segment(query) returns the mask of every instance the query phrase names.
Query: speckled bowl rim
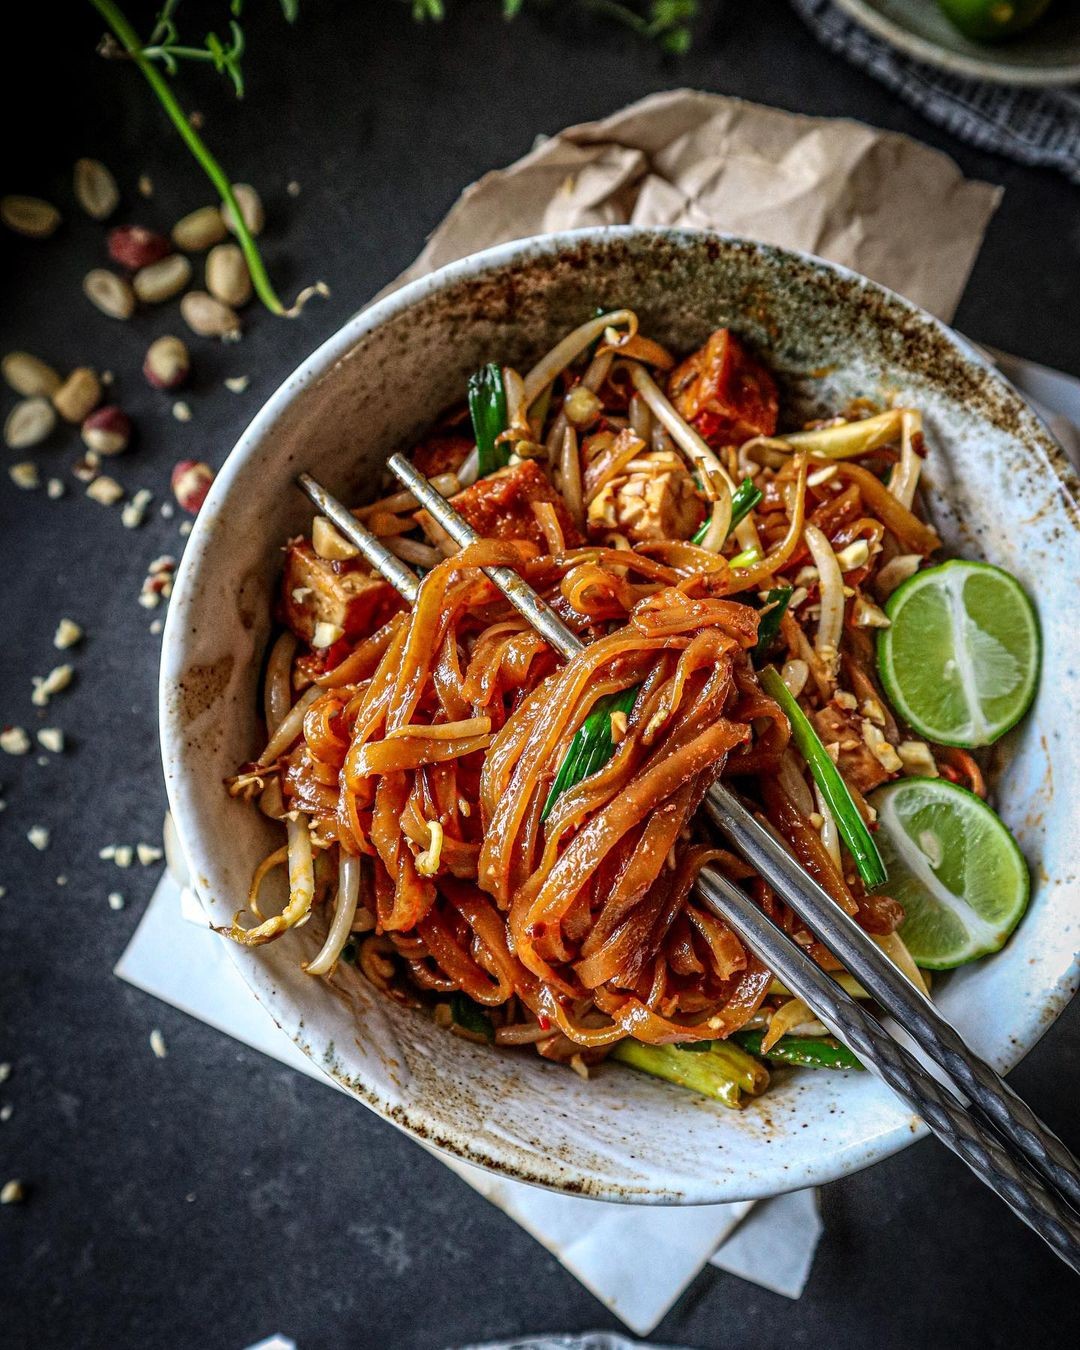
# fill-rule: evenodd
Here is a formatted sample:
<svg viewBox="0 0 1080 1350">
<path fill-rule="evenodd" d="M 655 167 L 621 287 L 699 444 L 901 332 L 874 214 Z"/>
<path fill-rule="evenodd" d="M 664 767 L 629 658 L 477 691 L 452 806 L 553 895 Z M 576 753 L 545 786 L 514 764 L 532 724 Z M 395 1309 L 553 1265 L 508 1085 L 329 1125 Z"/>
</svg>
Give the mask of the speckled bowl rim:
<svg viewBox="0 0 1080 1350">
<path fill-rule="evenodd" d="M 943 46 L 913 31 L 864 0 L 835 0 L 840 9 L 852 19 L 901 52 L 938 69 L 953 74 L 1013 87 L 1040 88 L 1063 87 L 1080 83 L 1080 62 L 1072 61 L 1058 66 L 1026 65 L 993 59 L 993 47 L 987 46 L 987 56 L 981 57 Z"/>
<path fill-rule="evenodd" d="M 185 640 L 190 614 L 199 608 L 197 579 L 206 519 L 217 516 L 241 468 L 289 406 L 305 390 L 333 369 L 364 337 L 437 291 L 539 255 L 554 255 L 584 243 L 602 244 L 624 238 L 655 237 L 692 244 L 704 236 L 726 245 L 835 276 L 876 292 L 891 305 L 898 305 L 920 323 L 931 326 L 970 365 L 991 378 L 1019 414 L 1034 419 L 1044 436 L 1045 469 L 1055 476 L 1072 509 L 1074 525 L 1080 533 L 1080 484 L 1061 448 L 1011 384 L 978 349 L 938 319 L 905 298 L 847 268 L 808 254 L 717 232 L 668 227 L 602 226 L 530 237 L 498 245 L 449 264 L 378 299 L 350 319 L 291 374 L 263 406 L 236 443 L 216 477 L 204 514 L 197 520 L 178 572 L 163 636 L 159 690 L 161 750 L 170 805 L 192 875 L 206 875 L 200 840 L 187 806 L 196 784 L 188 782 L 184 769 L 184 732 L 168 693 L 186 667 Z M 545 1175 L 524 1173 L 506 1159 L 476 1150 L 471 1139 L 425 1105 L 396 1108 L 370 1084 L 344 1079 L 318 1057 L 305 1028 L 304 1036 L 289 1036 L 327 1078 L 350 1092 L 389 1123 L 420 1142 L 482 1169 L 552 1190 L 604 1200 L 644 1204 L 701 1205 L 762 1198 L 839 1179 L 894 1154 L 929 1133 L 924 1125 L 910 1115 L 891 1128 L 852 1144 L 792 1180 L 784 1171 L 779 1153 L 775 1175 L 763 1169 L 737 1196 L 707 1188 L 677 1192 L 659 1187 L 629 1192 L 597 1185 L 589 1173 L 562 1162 Z M 1075 959 L 1021 1024 L 1011 1027 L 1007 1045 L 994 1061 L 1002 1072 L 1017 1064 L 1056 1020 L 1077 990 L 1077 963 Z M 275 1023 L 288 1035 L 271 1002 L 252 983 L 241 957 L 247 951 L 224 944 L 238 971 Z"/>
</svg>

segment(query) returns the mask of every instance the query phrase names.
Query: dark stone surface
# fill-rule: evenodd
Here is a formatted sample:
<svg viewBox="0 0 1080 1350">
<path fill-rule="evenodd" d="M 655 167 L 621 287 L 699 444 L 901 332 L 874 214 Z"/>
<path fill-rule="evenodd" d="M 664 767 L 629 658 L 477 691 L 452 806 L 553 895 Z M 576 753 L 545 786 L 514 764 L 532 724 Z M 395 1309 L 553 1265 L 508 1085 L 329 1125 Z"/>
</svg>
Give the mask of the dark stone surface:
<svg viewBox="0 0 1080 1350">
<path fill-rule="evenodd" d="M 96 856 L 104 843 L 157 839 L 163 810 L 155 732 L 156 640 L 135 597 L 150 559 L 181 548 L 176 525 L 155 515 L 134 534 L 69 479 L 78 438 L 59 434 L 35 455 L 44 473 L 69 477 L 66 500 L 21 493 L 0 477 L 5 640 L 0 648 L 0 722 L 64 726 L 71 747 L 63 757 L 2 759 L 0 1053 L 15 1069 L 0 1094 L 15 1112 L 0 1128 L 0 1170 L 27 1182 L 28 1203 L 0 1211 L 3 1342 L 20 1346 L 173 1347 L 233 1350 L 277 1329 L 296 1337 L 303 1350 L 352 1346 L 436 1347 L 501 1335 L 617 1325 L 548 1253 L 406 1139 L 356 1105 L 125 986 L 110 975 L 156 879 L 151 868 L 122 873 Z M 548 14 L 504 27 L 491 0 L 461 3 L 443 28 L 414 29 L 403 4 L 306 3 L 294 34 L 283 29 L 271 4 L 249 6 L 249 97 L 238 107 L 208 71 L 182 75 L 183 102 L 206 113 L 206 134 L 238 177 L 257 183 L 267 202 L 266 257 L 284 292 L 322 276 L 335 294 L 293 325 L 250 310 L 250 333 L 234 348 L 195 342 L 194 420 L 182 426 L 136 372 L 149 337 L 180 329 L 174 306 L 122 326 L 97 315 L 78 293 L 81 274 L 103 258 L 100 228 L 80 218 L 70 198 L 70 166 L 78 154 L 100 155 L 124 178 L 119 217 L 163 227 L 210 195 L 132 71 L 93 59 L 98 22 L 72 5 L 6 17 L 6 190 L 39 191 L 65 206 L 64 232 L 44 245 L 4 239 L 3 351 L 23 346 L 66 368 L 83 361 L 116 371 L 118 396 L 140 423 L 140 444 L 116 469 L 128 487 L 149 486 L 164 500 L 171 464 L 189 455 L 219 463 L 248 419 L 289 370 L 408 260 L 468 181 L 526 151 L 537 133 L 606 113 L 650 90 L 689 84 L 816 114 L 847 115 L 910 133 L 950 152 L 967 172 L 1007 187 L 957 319 L 970 336 L 1080 373 L 1080 223 L 1077 193 L 1053 174 L 1031 171 L 952 142 L 873 83 L 820 50 L 780 0 L 710 6 L 695 53 L 676 67 L 618 32 Z M 1036 1333 L 1043 1345 L 1076 1344 L 1075 1285 L 1064 1269 L 944 1150 L 924 1144 L 824 1192 L 825 1235 L 807 1293 L 797 1305 L 708 1269 L 659 1328 L 656 1339 L 695 1347 L 1016 1345 Z M 1074 1007 L 1014 1076 L 1018 1087 L 1075 1146 L 1080 1015 Z M 30 679 L 58 662 L 50 638 L 62 614 L 85 624 L 76 685 L 42 715 L 29 705 Z M 49 851 L 34 852 L 24 835 L 39 822 L 53 830 Z M 223 375 L 251 374 L 246 395 L 224 391 Z M 160 1026 L 170 1055 L 154 1059 L 147 1038 Z M 157 184 L 150 203 L 134 193 L 140 172 Z M 113 888 L 128 899 L 120 914 L 105 904 Z M 205 31 L 198 5 L 188 31 Z M 34 79 L 19 93 L 19 66 Z"/>
</svg>

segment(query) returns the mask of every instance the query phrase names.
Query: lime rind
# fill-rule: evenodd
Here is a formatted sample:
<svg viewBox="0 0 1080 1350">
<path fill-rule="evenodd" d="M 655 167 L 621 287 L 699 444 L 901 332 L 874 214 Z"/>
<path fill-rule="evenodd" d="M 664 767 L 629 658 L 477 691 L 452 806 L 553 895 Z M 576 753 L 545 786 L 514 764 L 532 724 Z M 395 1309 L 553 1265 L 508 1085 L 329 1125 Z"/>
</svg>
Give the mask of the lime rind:
<svg viewBox="0 0 1080 1350">
<path fill-rule="evenodd" d="M 1007 827 L 986 803 L 966 789 L 942 779 L 911 777 L 886 785 L 873 794 L 870 801 L 878 812 L 877 840 L 890 877 L 882 888 L 905 908 L 905 920 L 898 931 L 917 964 L 925 969 L 948 970 L 1001 950 L 1023 915 L 1030 899 L 1030 878 L 1024 857 Z"/>
<path fill-rule="evenodd" d="M 891 626 L 878 635 L 877 661 L 880 678 L 894 708 L 920 736 L 939 744 L 973 748 L 993 743 L 1014 726 L 1029 709 L 1037 688 L 1041 659 L 1041 644 L 1037 614 L 1021 585 L 1008 573 L 987 563 L 953 560 L 914 574 L 895 591 L 884 607 Z"/>
</svg>

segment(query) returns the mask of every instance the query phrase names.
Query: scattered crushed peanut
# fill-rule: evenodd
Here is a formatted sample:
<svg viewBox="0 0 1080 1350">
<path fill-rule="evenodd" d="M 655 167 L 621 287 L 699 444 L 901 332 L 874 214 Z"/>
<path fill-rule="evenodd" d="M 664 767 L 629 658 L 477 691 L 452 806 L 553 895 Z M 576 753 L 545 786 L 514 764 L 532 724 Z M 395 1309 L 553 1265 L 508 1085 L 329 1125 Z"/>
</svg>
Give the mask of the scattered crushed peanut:
<svg viewBox="0 0 1080 1350">
<path fill-rule="evenodd" d="M 152 493 L 147 489 L 139 489 L 130 501 L 125 504 L 121 512 L 121 522 L 124 527 L 130 529 L 138 528 L 144 521 L 147 511 L 152 500 Z"/>
<path fill-rule="evenodd" d="M 155 340 L 147 350 L 143 365 L 143 373 L 148 382 L 156 388 L 167 390 L 177 389 L 187 381 L 190 373 L 190 355 L 184 342 L 175 336 L 167 335 Z"/>
<path fill-rule="evenodd" d="M 68 688 L 72 682 L 74 675 L 74 669 L 69 663 L 54 668 L 46 677 L 32 677 L 33 691 L 31 695 L 31 702 L 36 707 L 46 707 L 52 696 Z"/>
<path fill-rule="evenodd" d="M 52 753 L 58 754 L 63 752 L 65 743 L 63 731 L 59 728 L 53 727 L 43 727 L 38 730 L 37 739 L 44 748 Z"/>
<path fill-rule="evenodd" d="M 185 290 L 191 280 L 192 270 L 190 261 L 182 254 L 174 253 L 143 267 L 136 273 L 132 283 L 135 296 L 144 304 L 156 305 L 171 299 Z"/>
<path fill-rule="evenodd" d="M 63 497 L 66 493 L 66 487 L 62 480 L 55 478 L 49 478 L 46 484 L 46 495 L 51 500 L 57 500 Z"/>
<path fill-rule="evenodd" d="M 106 475 L 101 475 L 91 480 L 86 489 L 86 495 L 101 504 L 107 506 L 113 506 L 124 497 L 124 489 L 116 480 Z"/>
<path fill-rule="evenodd" d="M 0 749 L 9 755 L 20 756 L 29 752 L 31 748 L 30 738 L 25 729 L 19 726 L 8 726 L 0 730 Z"/>
<path fill-rule="evenodd" d="M 146 866 L 151 865 L 161 860 L 163 853 L 161 848 L 141 842 L 136 845 L 136 855 L 140 864 Z"/>
<path fill-rule="evenodd" d="M 60 650 L 66 650 L 78 644 L 84 635 L 83 629 L 71 619 L 61 618 L 53 639 L 53 646 Z"/>
<path fill-rule="evenodd" d="M 44 851 L 49 847 L 50 839 L 50 831 L 45 827 L 38 825 L 31 827 L 28 831 L 26 836 L 30 844 L 39 851 Z"/>
<path fill-rule="evenodd" d="M 8 1205 L 22 1203 L 26 1198 L 26 1189 L 23 1183 L 17 1179 L 13 1179 L 6 1182 L 0 1190 L 0 1204 Z"/>
<path fill-rule="evenodd" d="M 109 893 L 107 899 L 110 909 L 118 911 L 124 908 L 125 900 L 122 894 L 114 891 Z"/>
<path fill-rule="evenodd" d="M 224 380 L 225 387 L 232 392 L 238 394 L 245 392 L 250 383 L 250 377 L 246 375 L 229 377 Z"/>
<path fill-rule="evenodd" d="M 40 485 L 40 478 L 36 464 L 31 461 L 23 461 L 9 467 L 9 476 L 15 485 L 23 490 L 36 490 Z"/>
<path fill-rule="evenodd" d="M 131 420 L 122 409 L 114 405 L 107 405 L 98 408 L 86 417 L 81 426 L 81 438 L 88 449 L 96 454 L 110 456 L 120 454 L 129 447 L 132 431 Z"/>
<path fill-rule="evenodd" d="M 185 401 L 179 400 L 172 405 L 172 414 L 175 419 L 183 424 L 192 421 L 192 411 L 189 404 Z"/>
<path fill-rule="evenodd" d="M 96 373 L 90 367 L 78 367 L 70 373 L 68 377 L 52 396 L 54 406 L 62 418 L 70 423 L 81 424 L 102 399 L 102 385 Z"/>
<path fill-rule="evenodd" d="M 201 508 L 213 482 L 214 471 L 204 462 L 192 460 L 182 460 L 175 465 L 171 477 L 171 484 L 174 496 L 182 509 L 195 516 Z"/>
<path fill-rule="evenodd" d="M 164 1059 L 167 1055 L 167 1049 L 163 1035 L 159 1029 L 156 1028 L 151 1031 L 149 1039 L 151 1049 L 154 1055 L 160 1059 Z"/>
</svg>

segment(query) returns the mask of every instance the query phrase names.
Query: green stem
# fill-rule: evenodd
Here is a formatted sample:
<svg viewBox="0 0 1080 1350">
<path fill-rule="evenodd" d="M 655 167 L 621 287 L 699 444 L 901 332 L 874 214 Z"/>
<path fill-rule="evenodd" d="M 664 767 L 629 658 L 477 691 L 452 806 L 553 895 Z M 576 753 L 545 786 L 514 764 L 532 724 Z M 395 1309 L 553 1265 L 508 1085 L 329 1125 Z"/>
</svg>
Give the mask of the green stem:
<svg viewBox="0 0 1080 1350">
<path fill-rule="evenodd" d="M 291 315 L 298 310 L 288 311 L 278 296 L 270 280 L 257 245 L 245 223 L 229 179 L 220 165 L 191 124 L 162 75 L 145 56 L 137 34 L 113 0 L 90 0 L 142 73 L 178 132 L 218 192 L 223 202 L 231 211 L 236 237 L 246 260 L 256 294 L 268 310 L 277 315 Z"/>
<path fill-rule="evenodd" d="M 741 1105 L 742 1093 L 741 1075 L 733 1070 L 727 1059 L 707 1053 L 693 1053 L 668 1045 L 660 1046 L 645 1044 L 629 1038 L 618 1042 L 612 1053 L 613 1058 L 633 1068 L 691 1090 L 718 1101 L 731 1108 L 737 1108 Z"/>
</svg>

